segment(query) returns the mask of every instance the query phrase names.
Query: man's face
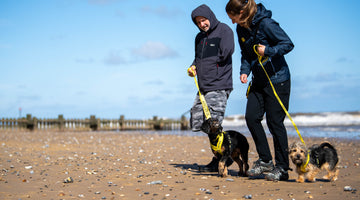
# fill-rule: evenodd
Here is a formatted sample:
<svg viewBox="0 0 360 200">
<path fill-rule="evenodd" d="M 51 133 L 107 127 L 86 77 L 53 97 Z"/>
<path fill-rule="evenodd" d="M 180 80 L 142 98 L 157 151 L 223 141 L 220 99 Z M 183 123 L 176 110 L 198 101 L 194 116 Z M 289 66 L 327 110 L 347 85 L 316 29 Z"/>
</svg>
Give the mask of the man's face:
<svg viewBox="0 0 360 200">
<path fill-rule="evenodd" d="M 209 30 L 210 26 L 210 21 L 206 18 L 201 16 L 197 16 L 195 19 L 195 21 L 198 27 L 205 32 L 207 32 Z"/>
</svg>

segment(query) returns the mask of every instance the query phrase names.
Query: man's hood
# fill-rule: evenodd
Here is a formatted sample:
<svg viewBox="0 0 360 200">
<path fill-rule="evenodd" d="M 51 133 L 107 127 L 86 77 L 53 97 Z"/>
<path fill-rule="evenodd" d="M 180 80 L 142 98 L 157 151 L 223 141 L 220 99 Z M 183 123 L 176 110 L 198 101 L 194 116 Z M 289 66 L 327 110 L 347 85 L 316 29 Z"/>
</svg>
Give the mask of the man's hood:
<svg viewBox="0 0 360 200">
<path fill-rule="evenodd" d="M 194 23 L 197 27 L 198 27 L 195 20 L 196 17 L 201 16 L 207 18 L 210 22 L 210 26 L 209 30 L 211 31 L 212 30 L 217 26 L 219 22 L 216 17 L 214 13 L 212 11 L 207 5 L 203 4 L 193 10 L 191 16 Z M 200 28 L 198 29 L 201 31 L 203 31 Z"/>
</svg>

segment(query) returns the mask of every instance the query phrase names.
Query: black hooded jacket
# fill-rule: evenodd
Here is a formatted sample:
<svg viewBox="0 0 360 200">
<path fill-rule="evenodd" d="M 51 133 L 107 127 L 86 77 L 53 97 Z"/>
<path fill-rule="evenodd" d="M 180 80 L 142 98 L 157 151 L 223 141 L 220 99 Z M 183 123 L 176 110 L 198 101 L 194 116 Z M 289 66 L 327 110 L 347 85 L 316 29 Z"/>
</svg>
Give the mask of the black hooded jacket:
<svg viewBox="0 0 360 200">
<path fill-rule="evenodd" d="M 257 4 L 257 10 L 249 30 L 237 24 L 237 33 L 242 54 L 240 74 L 245 74 L 249 75 L 251 71 L 253 75 L 253 85 L 263 87 L 268 84 L 268 80 L 257 59 L 257 56 L 253 49 L 253 44 L 261 44 L 266 46 L 264 55 L 269 57 L 268 61 L 264 63 L 264 66 L 271 79 L 274 84 L 283 82 L 290 79 L 290 74 L 288 66 L 284 56 L 293 49 L 294 45 L 288 36 L 275 20 L 271 19 L 272 12 L 266 9 L 262 4 Z"/>
<path fill-rule="evenodd" d="M 225 24 L 218 21 L 215 15 L 208 6 L 204 4 L 194 9 L 191 15 L 193 22 L 197 27 L 195 19 L 198 15 L 207 18 L 210 22 L 210 29 L 206 32 L 200 30 L 195 39 L 195 58 L 192 64 L 196 66 L 196 70 L 200 89 L 203 92 L 215 91 L 216 90 L 233 89 L 232 72 L 232 55 L 234 51 L 234 39 L 233 32 L 230 27 Z"/>
</svg>

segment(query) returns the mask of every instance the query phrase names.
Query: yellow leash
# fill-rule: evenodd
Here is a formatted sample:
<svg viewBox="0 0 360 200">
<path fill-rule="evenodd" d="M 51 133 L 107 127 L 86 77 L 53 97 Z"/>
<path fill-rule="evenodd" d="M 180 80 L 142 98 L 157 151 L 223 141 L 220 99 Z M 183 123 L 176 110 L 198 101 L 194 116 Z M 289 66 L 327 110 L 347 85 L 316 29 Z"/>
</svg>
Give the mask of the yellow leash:
<svg viewBox="0 0 360 200">
<path fill-rule="evenodd" d="M 307 160 L 305 164 L 303 166 L 302 164 L 300 168 L 303 173 L 306 173 L 307 172 L 306 167 L 308 164 L 310 160 L 310 156 L 309 152 L 311 151 L 308 151 L 307 156 Z"/>
<path fill-rule="evenodd" d="M 257 55 L 258 56 L 258 60 L 261 66 L 267 77 L 272 88 L 274 94 L 279 103 L 286 114 L 292 123 L 301 141 L 305 146 L 306 148 L 306 145 L 295 123 L 291 117 L 287 110 L 283 104 L 276 91 L 272 83 L 270 78 L 263 65 L 263 63 L 267 61 L 268 60 L 268 56 L 267 58 L 266 56 L 262 62 L 263 57 L 257 52 L 256 47 L 260 46 L 258 45 L 254 45 L 253 47 L 254 51 Z M 305 172 L 307 171 L 305 169 L 309 162 L 310 158 L 309 151 L 307 155 L 307 160 L 305 164 L 301 166 L 301 169 L 304 173 Z"/>
<path fill-rule="evenodd" d="M 194 76 L 194 80 L 199 93 L 199 98 L 202 105 L 206 120 L 210 119 L 211 117 L 211 115 L 208 107 L 204 96 L 201 94 L 196 77 L 197 76 Z M 211 144 L 210 142 L 210 145 L 212 150 L 222 155 L 221 149 L 222 143 L 223 145 L 224 136 L 224 132 L 220 133 L 222 134 L 217 135 L 217 138 L 213 141 L 218 141 L 216 146 Z M 191 67 L 189 68 L 194 74 L 194 72 Z"/>
<path fill-rule="evenodd" d="M 199 98 L 202 105 L 206 120 L 211 118 L 211 115 L 208 107 L 204 96 L 201 94 L 198 84 L 196 77 L 197 76 L 194 76 L 194 80 L 199 93 Z M 194 72 L 191 67 L 189 68 L 194 74 Z"/>
</svg>

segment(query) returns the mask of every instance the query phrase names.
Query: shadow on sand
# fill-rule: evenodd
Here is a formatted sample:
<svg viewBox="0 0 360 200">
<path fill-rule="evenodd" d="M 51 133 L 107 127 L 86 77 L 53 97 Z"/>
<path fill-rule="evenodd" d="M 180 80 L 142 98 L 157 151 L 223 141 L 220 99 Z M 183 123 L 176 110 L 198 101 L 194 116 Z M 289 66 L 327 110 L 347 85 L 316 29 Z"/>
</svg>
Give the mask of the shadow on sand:
<svg viewBox="0 0 360 200">
<path fill-rule="evenodd" d="M 203 167 L 204 166 L 200 166 L 196 163 L 192 164 L 169 164 L 176 168 L 180 168 L 186 170 L 192 169 L 191 170 L 194 174 L 192 175 L 199 176 L 219 176 L 217 172 L 203 172 L 199 171 L 199 167 Z M 238 171 L 230 169 L 228 169 L 228 176 L 231 176 L 238 177 Z"/>
</svg>

